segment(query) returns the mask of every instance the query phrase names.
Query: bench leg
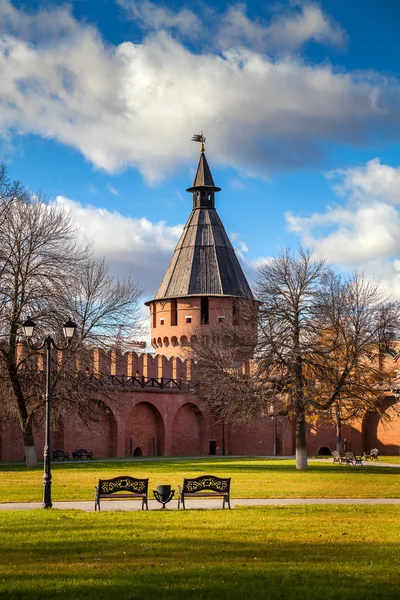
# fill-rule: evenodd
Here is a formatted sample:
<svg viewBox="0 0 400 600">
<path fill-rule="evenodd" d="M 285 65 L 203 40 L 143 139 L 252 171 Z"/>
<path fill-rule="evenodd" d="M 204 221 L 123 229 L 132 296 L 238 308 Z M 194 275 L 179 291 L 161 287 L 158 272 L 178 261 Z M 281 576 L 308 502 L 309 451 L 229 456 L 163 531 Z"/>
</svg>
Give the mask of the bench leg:
<svg viewBox="0 0 400 600">
<path fill-rule="evenodd" d="M 224 496 L 223 499 L 223 510 L 225 507 L 225 503 L 227 503 L 229 509 L 231 509 L 230 502 L 230 497 L 228 496 Z"/>
</svg>

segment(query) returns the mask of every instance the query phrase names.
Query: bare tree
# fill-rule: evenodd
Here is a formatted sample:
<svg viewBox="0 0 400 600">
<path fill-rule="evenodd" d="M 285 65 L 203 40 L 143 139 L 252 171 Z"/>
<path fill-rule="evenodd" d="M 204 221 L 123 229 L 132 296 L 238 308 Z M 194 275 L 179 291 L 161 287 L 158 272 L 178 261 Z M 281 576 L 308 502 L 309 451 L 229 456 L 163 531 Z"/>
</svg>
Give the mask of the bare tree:
<svg viewBox="0 0 400 600">
<path fill-rule="evenodd" d="M 197 386 L 206 402 L 212 405 L 211 396 L 222 397 L 230 415 L 238 421 L 268 414 L 290 415 L 295 419 L 296 437 L 296 468 L 307 469 L 306 422 L 311 415 L 324 414 L 333 407 L 340 406 L 354 416 L 377 404 L 387 374 L 381 365 L 369 361 L 370 354 L 395 336 L 398 307 L 392 304 L 390 309 L 383 296 L 379 283 L 367 280 L 357 272 L 346 279 L 333 273 L 323 260 L 314 257 L 310 251 L 300 249 L 297 255 L 288 249 L 275 258 L 269 259 L 259 272 L 257 287 L 257 297 L 260 302 L 258 314 L 259 337 L 253 360 L 247 376 L 239 369 L 228 365 L 235 362 L 235 335 L 225 334 L 224 339 L 205 342 L 200 338 L 194 349 L 198 375 Z M 221 342 L 225 350 L 216 350 Z M 219 356 L 224 360 L 217 368 Z"/>
<path fill-rule="evenodd" d="M 76 244 L 77 232 L 69 214 L 60 208 L 46 203 L 40 195 L 30 195 L 24 192 L 13 198 L 0 229 L 0 329 L 2 337 L 0 348 L 0 380 L 3 415 L 17 416 L 21 427 L 27 465 L 35 465 L 37 460 L 34 446 L 33 424 L 42 418 L 44 407 L 44 382 L 40 376 L 41 367 L 37 355 L 29 351 L 21 339 L 20 326 L 28 315 L 38 322 L 38 334 L 41 338 L 50 333 L 57 341 L 63 320 L 70 316 L 78 323 L 78 331 L 73 343 L 62 358 L 55 352 L 52 367 L 54 416 L 67 412 L 78 415 L 91 414 L 93 408 L 88 408 L 93 399 L 98 382 L 87 376 L 84 365 L 88 364 L 92 343 L 105 345 L 117 323 L 134 324 L 140 292 L 132 282 L 115 280 L 109 275 L 104 261 L 94 261 L 88 248 L 82 249 Z M 76 373 L 76 359 L 79 354 L 85 375 Z"/>
</svg>

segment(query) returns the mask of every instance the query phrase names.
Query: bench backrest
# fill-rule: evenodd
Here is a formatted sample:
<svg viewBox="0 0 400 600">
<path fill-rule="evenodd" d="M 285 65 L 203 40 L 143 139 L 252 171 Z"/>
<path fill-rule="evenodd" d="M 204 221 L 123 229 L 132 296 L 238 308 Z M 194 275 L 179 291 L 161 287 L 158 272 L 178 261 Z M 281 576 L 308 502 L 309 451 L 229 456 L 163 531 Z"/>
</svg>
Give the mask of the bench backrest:
<svg viewBox="0 0 400 600">
<path fill-rule="evenodd" d="M 53 450 L 53 456 L 58 457 L 64 457 L 65 453 L 64 450 L 60 449 L 57 449 Z"/>
<path fill-rule="evenodd" d="M 87 454 L 89 453 L 87 449 L 79 448 L 81 449 L 77 449 L 76 452 L 76 453 L 81 454 Z"/>
<path fill-rule="evenodd" d="M 190 479 L 186 478 L 184 479 L 183 488 L 183 493 L 191 493 L 200 491 L 207 490 L 223 493 L 229 493 L 230 487 L 231 478 L 221 478 L 214 476 L 208 475 L 204 475 L 199 477 Z"/>
<path fill-rule="evenodd" d="M 148 479 L 138 479 L 133 477 L 127 476 L 122 476 L 107 480 L 99 480 L 98 489 L 100 494 L 108 494 L 120 492 L 129 492 L 141 494 L 147 494 L 148 486 Z"/>
<path fill-rule="evenodd" d="M 345 454 L 345 458 L 351 460 L 355 460 L 355 456 L 353 452 L 346 452 Z"/>
<path fill-rule="evenodd" d="M 373 448 L 375 449 L 371 449 L 370 454 L 370 456 L 377 456 L 379 451 L 377 448 Z"/>
<path fill-rule="evenodd" d="M 332 455 L 335 458 L 339 458 L 341 457 L 339 452 L 338 451 L 334 451 L 333 450 Z"/>
</svg>

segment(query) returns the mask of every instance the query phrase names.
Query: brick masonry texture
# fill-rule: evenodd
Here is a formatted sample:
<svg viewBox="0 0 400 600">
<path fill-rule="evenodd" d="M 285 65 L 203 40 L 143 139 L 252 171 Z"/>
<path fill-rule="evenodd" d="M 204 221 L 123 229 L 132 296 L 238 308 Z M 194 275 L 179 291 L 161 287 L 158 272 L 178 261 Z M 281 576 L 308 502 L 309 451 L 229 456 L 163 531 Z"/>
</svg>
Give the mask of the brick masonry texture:
<svg viewBox="0 0 400 600">
<path fill-rule="evenodd" d="M 96 422 L 84 423 L 71 417 L 65 423 L 60 423 L 52 435 L 52 448 L 61 448 L 70 453 L 80 447 L 88 448 L 98 457 L 123 457 L 137 454 L 145 456 L 162 455 L 190 456 L 207 455 L 214 446 L 218 455 L 222 453 L 222 428 L 224 432 L 226 453 L 233 455 L 273 455 L 274 451 L 279 455 L 294 455 L 294 423 L 288 418 L 265 418 L 250 426 L 233 426 L 229 424 L 213 423 L 207 410 L 198 398 L 182 393 L 176 388 L 159 389 L 122 387 L 115 385 L 115 391 L 106 397 L 97 399 L 99 409 Z M 377 446 L 381 454 L 398 455 L 400 447 L 400 411 L 394 395 L 387 394 L 382 399 L 387 409 L 385 414 L 391 419 L 380 419 L 374 414 L 366 414 L 363 418 L 344 425 L 342 436 L 346 441 L 347 449 L 359 453 Z M 159 356 L 112 353 L 99 353 L 102 371 L 110 374 L 114 368 L 116 375 L 151 376 L 166 379 L 184 377 L 190 372 L 190 361 Z M 308 425 L 307 439 L 309 455 L 315 455 L 325 448 L 334 451 L 336 435 L 334 425 L 323 416 Z M 6 421 L 1 424 L 0 454 L 1 460 L 23 460 L 24 450 L 18 421 Z M 36 449 L 39 456 L 43 454 L 44 426 L 40 421 L 34 431 Z"/>
</svg>

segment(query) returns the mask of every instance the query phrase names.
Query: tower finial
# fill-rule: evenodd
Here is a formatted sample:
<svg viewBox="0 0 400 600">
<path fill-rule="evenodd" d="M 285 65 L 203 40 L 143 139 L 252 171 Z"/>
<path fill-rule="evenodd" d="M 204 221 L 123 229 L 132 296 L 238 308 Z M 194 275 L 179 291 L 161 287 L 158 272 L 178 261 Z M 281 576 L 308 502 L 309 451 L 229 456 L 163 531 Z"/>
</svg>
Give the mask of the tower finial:
<svg viewBox="0 0 400 600">
<path fill-rule="evenodd" d="M 194 134 L 192 138 L 192 142 L 193 141 L 201 143 L 201 148 L 200 152 L 204 152 L 205 148 L 204 143 L 205 145 L 206 139 L 203 134 L 203 131 L 201 131 L 201 134 Z"/>
</svg>

